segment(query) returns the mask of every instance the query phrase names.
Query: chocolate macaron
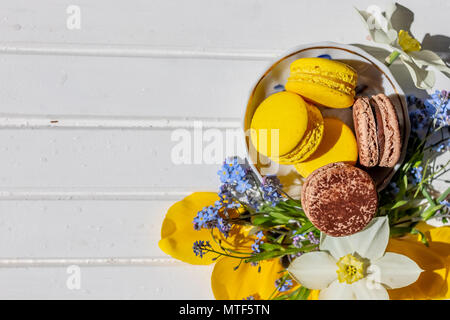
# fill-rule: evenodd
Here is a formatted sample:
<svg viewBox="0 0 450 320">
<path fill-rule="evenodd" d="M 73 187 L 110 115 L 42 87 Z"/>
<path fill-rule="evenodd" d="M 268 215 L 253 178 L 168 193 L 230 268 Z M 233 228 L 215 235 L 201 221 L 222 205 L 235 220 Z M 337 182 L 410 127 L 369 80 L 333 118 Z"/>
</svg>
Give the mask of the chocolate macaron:
<svg viewBox="0 0 450 320">
<path fill-rule="evenodd" d="M 359 158 L 359 162 L 366 167 L 372 167 L 377 165 L 379 160 L 379 151 L 376 120 L 371 107 L 369 97 L 359 97 L 355 102 L 353 106 L 353 118 L 355 131 L 357 139 Z"/>
<path fill-rule="evenodd" d="M 338 162 L 326 165 L 316 170 L 308 176 L 302 188 L 301 199 L 304 212 L 312 223 L 321 231 L 329 235 L 337 237 L 350 235 L 360 231 L 370 222 L 376 213 L 378 201 L 376 187 L 373 180 L 365 171 L 345 163 Z"/>
<path fill-rule="evenodd" d="M 379 149 L 379 166 L 384 167 L 393 167 L 398 161 L 400 157 L 402 145 L 398 117 L 394 106 L 389 98 L 383 94 L 379 94 L 371 98 L 371 104 L 373 105 L 376 114 Z"/>
<path fill-rule="evenodd" d="M 378 94 L 370 98 L 366 97 L 358 97 L 353 106 L 353 118 L 358 147 L 359 157 L 360 164 L 366 167 L 372 167 L 376 166 L 385 167 L 394 167 L 400 157 L 402 145 L 398 117 L 394 106 L 389 98 L 383 94 Z"/>
</svg>

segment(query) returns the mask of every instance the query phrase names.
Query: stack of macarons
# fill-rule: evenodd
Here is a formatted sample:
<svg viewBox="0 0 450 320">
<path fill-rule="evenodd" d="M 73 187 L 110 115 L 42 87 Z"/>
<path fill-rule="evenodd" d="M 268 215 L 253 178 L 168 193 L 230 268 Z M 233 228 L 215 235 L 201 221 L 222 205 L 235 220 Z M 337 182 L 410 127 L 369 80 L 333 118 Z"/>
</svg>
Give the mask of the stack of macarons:
<svg viewBox="0 0 450 320">
<path fill-rule="evenodd" d="M 323 58 L 302 58 L 293 62 L 290 67 L 290 75 L 285 87 L 286 91 L 273 94 L 266 98 L 257 108 L 252 118 L 250 135 L 252 143 L 260 153 L 281 164 L 295 165 L 297 170 L 302 176 L 306 177 L 314 170 L 326 164 L 340 161 L 355 164 L 358 156 L 357 151 L 356 140 L 351 129 L 340 120 L 335 118 L 323 118 L 320 110 L 317 106 L 333 108 L 344 108 L 349 107 L 353 104 L 357 79 L 357 73 L 352 67 L 340 62 Z"/>
<path fill-rule="evenodd" d="M 384 93 L 370 97 L 358 97 L 355 102 L 355 89 L 357 82 L 357 73 L 350 66 L 337 61 L 320 58 L 301 58 L 291 64 L 290 75 L 285 86 L 286 91 L 273 94 L 266 98 L 255 111 L 251 124 L 251 141 L 259 152 L 282 164 L 294 165 L 298 173 L 306 178 L 301 191 L 302 207 L 310 221 L 322 232 L 335 237 L 351 235 L 365 228 L 376 214 L 378 202 L 376 184 L 366 169 L 373 166 L 392 167 L 399 161 L 402 146 L 398 120 L 396 111 L 390 99 Z M 352 107 L 355 132 L 339 119 L 323 117 L 318 107 L 339 108 Z M 358 157 L 361 167 L 355 167 Z"/>
<path fill-rule="evenodd" d="M 361 97 L 357 98 L 353 106 L 353 118 L 359 153 L 359 161 L 362 166 L 367 167 L 372 167 L 376 166 L 385 167 L 394 167 L 400 157 L 402 146 L 401 137 L 398 118 L 393 104 L 389 98 L 383 94 L 379 94 L 371 97 Z"/>
</svg>

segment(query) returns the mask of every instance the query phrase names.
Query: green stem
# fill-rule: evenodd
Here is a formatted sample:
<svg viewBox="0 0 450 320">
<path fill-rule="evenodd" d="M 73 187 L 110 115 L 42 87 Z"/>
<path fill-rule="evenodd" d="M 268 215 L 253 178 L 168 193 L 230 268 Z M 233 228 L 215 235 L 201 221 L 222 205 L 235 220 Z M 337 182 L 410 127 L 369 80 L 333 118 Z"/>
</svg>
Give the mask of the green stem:
<svg viewBox="0 0 450 320">
<path fill-rule="evenodd" d="M 425 186 L 422 186 L 421 189 L 422 194 L 423 194 L 430 204 L 431 206 L 435 206 L 436 204 L 434 200 L 432 198 L 428 191 L 427 191 Z"/>
<path fill-rule="evenodd" d="M 399 57 L 400 53 L 401 52 L 395 51 L 394 51 L 385 59 L 385 63 L 388 67 Z"/>
<path fill-rule="evenodd" d="M 231 258 L 242 259 L 247 259 L 253 257 L 251 256 L 241 257 L 228 254 L 227 254 L 220 252 L 217 251 L 212 249 L 204 249 L 204 251 L 215 253 L 219 255 L 226 256 Z"/>
</svg>

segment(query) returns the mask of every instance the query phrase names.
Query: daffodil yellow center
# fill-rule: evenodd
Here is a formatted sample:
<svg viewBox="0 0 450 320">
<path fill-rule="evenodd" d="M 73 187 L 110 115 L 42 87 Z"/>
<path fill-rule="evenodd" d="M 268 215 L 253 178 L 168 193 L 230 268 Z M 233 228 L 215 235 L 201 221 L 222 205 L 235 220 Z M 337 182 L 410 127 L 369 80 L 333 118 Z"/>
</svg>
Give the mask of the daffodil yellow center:
<svg viewBox="0 0 450 320">
<path fill-rule="evenodd" d="M 337 263 L 338 268 L 337 273 L 339 282 L 344 283 L 350 284 L 356 282 L 364 277 L 364 262 L 351 254 L 347 254 L 339 259 Z"/>
<path fill-rule="evenodd" d="M 408 32 L 403 30 L 400 30 L 398 36 L 398 42 L 402 49 L 406 52 L 410 52 L 417 51 L 421 50 L 421 46 L 419 41 L 410 36 Z"/>
</svg>

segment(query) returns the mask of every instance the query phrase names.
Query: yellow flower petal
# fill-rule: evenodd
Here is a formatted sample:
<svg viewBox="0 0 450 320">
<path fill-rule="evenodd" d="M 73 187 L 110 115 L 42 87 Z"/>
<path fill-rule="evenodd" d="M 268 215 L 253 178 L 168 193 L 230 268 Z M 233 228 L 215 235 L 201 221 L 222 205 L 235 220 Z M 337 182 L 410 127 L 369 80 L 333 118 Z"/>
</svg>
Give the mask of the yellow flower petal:
<svg viewBox="0 0 450 320">
<path fill-rule="evenodd" d="M 193 250 L 193 243 L 199 240 L 210 241 L 211 245 L 215 243 L 213 243 L 210 231 L 203 229 L 197 232 L 193 227 L 193 219 L 202 208 L 206 206 L 213 205 L 215 201 L 219 199 L 217 193 L 207 192 L 196 192 L 177 202 L 169 208 L 162 225 L 161 232 L 161 239 L 159 242 L 160 249 L 172 257 L 187 263 L 199 265 L 205 265 L 213 263 L 214 254 L 207 254 L 202 258 L 195 256 Z"/>
<path fill-rule="evenodd" d="M 404 30 L 400 30 L 398 36 L 398 42 L 402 49 L 406 52 L 420 51 L 421 50 L 421 46 L 419 42 L 415 39 L 410 36 L 408 32 Z"/>
<path fill-rule="evenodd" d="M 416 228 L 425 234 L 429 242 L 429 247 L 427 247 L 419 241 L 417 236 L 410 235 L 400 239 L 390 239 L 387 251 L 406 255 L 417 263 L 424 271 L 416 282 L 406 287 L 388 291 L 391 299 L 450 299 L 450 292 L 449 288 L 450 284 L 449 274 L 450 268 L 450 227 L 442 227 L 436 228 L 423 223 L 419 223 Z"/>
<path fill-rule="evenodd" d="M 320 292 L 320 290 L 312 290 L 311 289 L 310 294 L 308 298 L 308 300 L 318 300 Z"/>
<path fill-rule="evenodd" d="M 212 273 L 211 282 L 213 292 L 216 299 L 221 300 L 240 300 L 252 296 L 256 299 L 268 299 L 276 288 L 275 281 L 281 277 L 280 271 L 284 270 L 278 259 L 266 260 L 261 262 L 261 271 L 258 273 L 258 266 L 253 266 L 249 263 L 242 262 L 238 270 L 233 269 L 239 264 L 239 260 L 234 258 L 224 257 L 217 262 Z"/>
</svg>

